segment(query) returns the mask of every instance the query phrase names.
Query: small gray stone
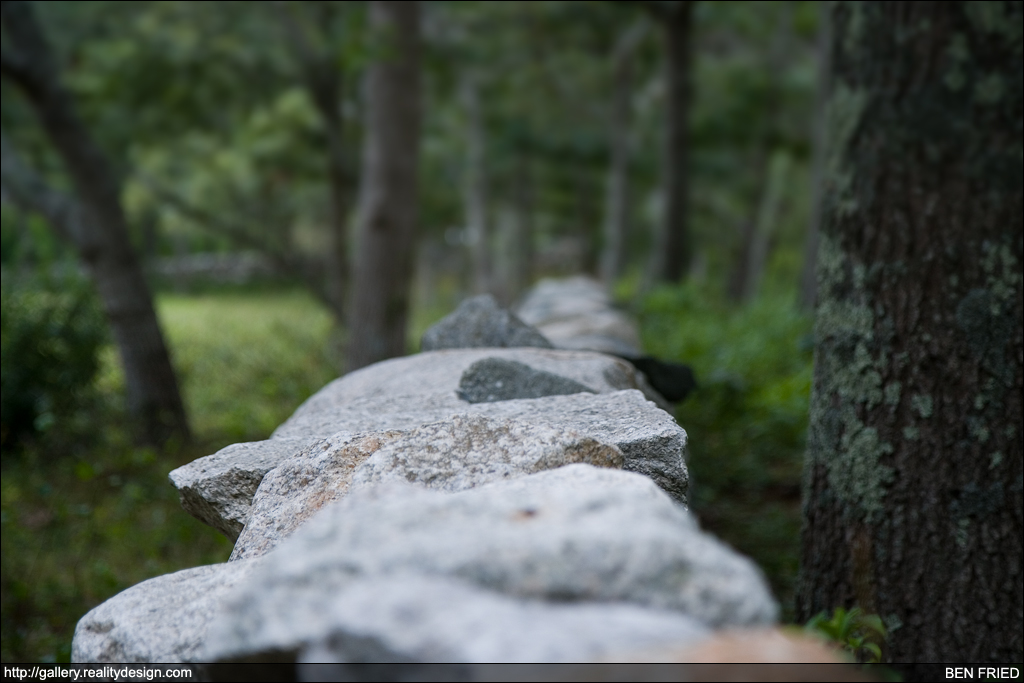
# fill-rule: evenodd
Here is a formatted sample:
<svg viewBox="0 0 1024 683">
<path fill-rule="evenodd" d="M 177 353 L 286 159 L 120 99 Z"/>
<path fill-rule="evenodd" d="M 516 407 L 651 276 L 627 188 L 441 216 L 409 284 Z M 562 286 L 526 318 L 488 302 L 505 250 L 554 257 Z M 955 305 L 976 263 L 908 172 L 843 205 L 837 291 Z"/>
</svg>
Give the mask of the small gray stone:
<svg viewBox="0 0 1024 683">
<path fill-rule="evenodd" d="M 491 482 L 580 462 L 621 469 L 624 459 L 619 449 L 569 431 L 556 430 L 513 420 L 497 420 L 475 415 L 456 415 L 444 421 L 423 426 L 404 433 L 392 431 L 352 438 L 347 435 L 317 442 L 271 471 L 257 490 L 246 523 L 232 553 L 231 560 L 255 557 L 270 551 L 327 504 L 343 497 L 351 487 L 393 482 L 408 482 L 443 491 L 460 491 Z"/>
<path fill-rule="evenodd" d="M 211 633 L 207 655 L 211 660 L 257 658 L 271 653 L 296 652 L 330 633 L 330 615 L 323 609 L 330 597 L 350 588 L 355 579 L 405 573 L 455 578 L 517 599 L 561 602 L 622 602 L 681 613 L 712 627 L 771 624 L 779 612 L 759 568 L 699 529 L 692 516 L 644 477 L 622 471 L 576 464 L 454 493 L 443 493 L 398 483 L 356 490 L 327 508 L 261 560 L 260 567 L 229 598 Z"/>
<path fill-rule="evenodd" d="M 170 663 L 203 661 L 208 625 L 220 609 L 225 594 L 245 579 L 254 567 L 252 561 L 191 568 L 144 581 L 116 595 L 90 611 L 80 619 L 76 627 L 72 645 L 72 661 L 80 663 L 108 663 L 151 662 Z"/>
<path fill-rule="evenodd" d="M 459 385 L 458 396 L 469 403 L 478 403 L 580 393 L 596 393 L 591 389 L 571 379 L 547 372 L 534 369 L 520 362 L 501 358 L 490 357 L 474 362 L 462 375 Z"/>
<path fill-rule="evenodd" d="M 253 497 L 265 474 L 286 458 L 300 451 L 311 439 L 300 436 L 233 444 L 212 455 L 198 459 L 169 473 L 169 479 L 179 492 L 180 501 L 184 509 L 198 519 L 222 532 L 233 541 L 241 531 Z"/>
<path fill-rule="evenodd" d="M 426 331 L 421 339 L 421 351 L 448 349 L 490 347 L 502 348 L 523 347 L 553 348 L 551 343 L 536 330 L 523 322 L 512 313 L 499 307 L 491 295 L 481 295 L 463 301 L 458 308 Z"/>
<path fill-rule="evenodd" d="M 323 637 L 304 647 L 299 662 L 407 662 L 512 663 L 592 661 L 624 650 L 693 645 L 711 632 L 696 620 L 677 613 L 622 603 L 551 603 L 514 599 L 450 578 L 399 574 L 355 580 L 341 592 L 328 596 L 322 608 L 328 619 Z"/>
</svg>

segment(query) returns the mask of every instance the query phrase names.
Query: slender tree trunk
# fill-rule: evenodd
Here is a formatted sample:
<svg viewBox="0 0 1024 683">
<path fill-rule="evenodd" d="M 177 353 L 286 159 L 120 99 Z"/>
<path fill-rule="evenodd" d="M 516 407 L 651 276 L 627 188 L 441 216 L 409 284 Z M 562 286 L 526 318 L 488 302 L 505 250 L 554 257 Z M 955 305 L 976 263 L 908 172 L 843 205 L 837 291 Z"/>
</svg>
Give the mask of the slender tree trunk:
<svg viewBox="0 0 1024 683">
<path fill-rule="evenodd" d="M 652 260 L 655 277 L 663 281 L 676 282 L 684 279 L 692 257 L 692 245 L 688 222 L 689 198 L 689 112 L 691 94 L 692 2 L 683 1 L 673 4 L 671 9 L 661 13 L 666 49 L 666 134 L 663 176 L 664 198 L 663 219 L 655 244 Z"/>
<path fill-rule="evenodd" d="M 348 368 L 353 370 L 387 358 L 403 355 L 406 347 L 406 332 L 418 210 L 417 183 L 420 131 L 420 68 L 419 3 L 406 1 L 388 2 L 376 1 L 369 4 L 370 27 L 386 42 L 386 58 L 371 65 L 367 75 L 367 105 L 356 257 L 349 330 Z"/>
<path fill-rule="evenodd" d="M 341 106 L 344 89 L 344 75 L 331 54 L 317 49 L 302 11 L 303 4 L 276 2 L 275 8 L 301 66 L 303 82 L 318 114 L 327 140 L 326 152 L 330 199 L 330 252 L 327 259 L 327 279 L 325 290 L 330 308 L 339 322 L 344 320 L 344 305 L 347 294 L 349 265 L 347 224 L 353 184 L 344 142 L 344 129 Z M 326 23 L 330 18 L 325 12 L 333 5 L 323 5 L 318 19 Z"/>
<path fill-rule="evenodd" d="M 626 241 L 629 230 L 630 210 L 629 172 L 631 153 L 632 100 L 633 84 L 633 63 L 635 52 L 646 32 L 647 23 L 635 23 L 621 36 L 613 53 L 612 64 L 613 85 L 609 121 L 609 133 L 610 161 L 607 185 L 607 197 L 603 249 L 601 259 L 601 279 L 609 287 L 624 271 L 626 260 Z"/>
<path fill-rule="evenodd" d="M 473 269 L 473 288 L 478 293 L 492 292 L 493 284 L 493 267 L 491 253 L 491 239 L 487 208 L 487 197 L 485 171 L 485 131 L 479 93 L 479 83 L 477 75 L 468 71 L 463 76 L 460 93 L 466 116 L 466 149 L 465 174 L 463 191 L 465 212 Z"/>
<path fill-rule="evenodd" d="M 525 152 L 520 152 L 516 165 L 513 192 L 513 205 L 514 215 L 512 227 L 514 231 L 511 241 L 512 256 L 510 294 L 514 298 L 519 296 L 529 286 L 532 275 L 533 257 L 533 241 L 534 195 L 532 173 L 529 160 Z"/>
<path fill-rule="evenodd" d="M 866 3 L 837 3 L 832 14 L 834 34 L 826 186 L 818 264 L 817 343 L 805 478 L 801 576 L 797 599 L 798 618 L 853 603 L 882 616 L 890 631 L 887 658 L 892 661 L 1020 662 L 1024 653 L 1024 587 L 1022 529 L 1024 525 L 1022 395 L 1024 360 L 1022 275 L 1024 220 L 1021 119 L 1024 96 L 1020 2 Z"/>
<path fill-rule="evenodd" d="M 772 238 L 779 221 L 788 179 L 790 162 L 788 155 L 782 151 L 778 151 L 772 157 L 768 165 L 764 194 L 759 204 L 757 216 L 745 253 L 746 257 L 743 267 L 743 284 L 740 294 L 743 301 L 750 301 L 755 297 L 759 289 L 764 270 L 768 259 Z"/>
<path fill-rule="evenodd" d="M 16 200 L 44 214 L 59 233 L 74 245 L 94 282 L 118 347 L 125 374 L 128 411 L 139 423 L 143 440 L 160 445 L 173 435 L 188 439 L 189 430 L 176 378 L 152 303 L 151 294 L 130 241 L 127 224 L 119 201 L 120 187 L 112 168 L 78 117 L 72 99 L 60 83 L 53 56 L 29 5 L 23 2 L 4 2 L 2 8 L 3 23 L 11 48 L 3 54 L 3 74 L 19 86 L 35 109 L 42 126 L 61 158 L 77 193 L 77 203 L 47 187 L 22 164 L 5 140 L 3 154 L 5 187 Z"/>
<path fill-rule="evenodd" d="M 818 60 L 818 71 L 812 144 L 813 152 L 811 171 L 811 187 L 810 210 L 804 257 L 804 263 L 800 278 L 799 303 L 802 309 L 813 309 L 816 297 L 816 266 L 822 208 L 826 126 L 826 105 L 829 95 L 829 80 L 831 56 L 831 15 L 824 7 L 821 11 L 817 48 Z"/>
</svg>

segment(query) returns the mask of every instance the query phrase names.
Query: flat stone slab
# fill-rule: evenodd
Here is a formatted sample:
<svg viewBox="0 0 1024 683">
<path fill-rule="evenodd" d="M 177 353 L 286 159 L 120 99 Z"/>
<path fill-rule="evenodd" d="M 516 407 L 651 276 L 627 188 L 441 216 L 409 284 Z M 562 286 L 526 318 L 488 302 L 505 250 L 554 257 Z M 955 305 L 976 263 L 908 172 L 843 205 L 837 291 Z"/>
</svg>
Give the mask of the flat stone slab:
<svg viewBox="0 0 1024 683">
<path fill-rule="evenodd" d="M 150 579 L 121 592 L 90 611 L 80 619 L 76 627 L 72 645 L 72 661 L 80 663 L 179 663 L 203 661 L 209 623 L 220 610 L 224 596 L 248 576 L 254 567 L 252 561 L 196 567 Z"/>
<path fill-rule="evenodd" d="M 491 418 L 479 415 L 459 415 L 405 432 L 381 432 L 355 438 L 345 435 L 316 442 L 269 472 L 257 489 L 247 521 L 230 557 L 235 560 L 261 556 L 279 544 L 326 505 L 343 497 L 353 486 L 368 486 L 391 482 L 413 483 L 431 489 L 453 492 L 573 463 L 586 463 L 601 467 L 622 468 L 623 456 L 619 449 L 568 430 L 556 430 L 515 420 Z"/>
<path fill-rule="evenodd" d="M 330 613 L 323 606 L 352 587 L 355 580 L 412 573 L 458 580 L 517 600 L 568 603 L 624 603 L 682 614 L 711 627 L 773 624 L 779 612 L 760 571 L 753 563 L 701 531 L 691 515 L 645 477 L 626 472 L 576 464 L 454 493 L 442 493 L 400 483 L 359 489 L 325 509 L 260 561 L 259 567 L 225 601 L 223 611 L 210 631 L 208 661 L 256 659 L 277 656 L 288 659 L 327 636 L 331 629 Z"/>
</svg>

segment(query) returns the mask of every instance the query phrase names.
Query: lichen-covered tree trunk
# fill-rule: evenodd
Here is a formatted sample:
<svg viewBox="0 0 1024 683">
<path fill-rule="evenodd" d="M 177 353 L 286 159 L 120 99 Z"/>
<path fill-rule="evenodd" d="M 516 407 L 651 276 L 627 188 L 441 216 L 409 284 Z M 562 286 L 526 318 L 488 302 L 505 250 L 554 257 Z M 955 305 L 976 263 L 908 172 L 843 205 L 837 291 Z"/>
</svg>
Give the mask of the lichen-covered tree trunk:
<svg viewBox="0 0 1024 683">
<path fill-rule="evenodd" d="M 348 369 L 353 370 L 384 359 L 404 354 L 418 206 L 417 187 L 420 129 L 419 7 L 417 2 L 378 2 L 369 4 L 370 26 L 384 43 L 381 60 L 370 66 L 367 76 L 366 128 L 363 153 L 360 203 L 349 331 Z"/>
<path fill-rule="evenodd" d="M 1022 560 L 1022 386 L 1024 363 L 1022 336 L 1022 59 L 1021 2 L 879 3 L 837 3 L 833 10 L 832 83 L 822 229 L 818 268 L 817 343 L 805 477 L 801 575 L 796 608 L 801 619 L 843 604 L 880 614 L 890 631 L 886 657 L 892 661 L 1021 661 L 1024 602 Z"/>
</svg>

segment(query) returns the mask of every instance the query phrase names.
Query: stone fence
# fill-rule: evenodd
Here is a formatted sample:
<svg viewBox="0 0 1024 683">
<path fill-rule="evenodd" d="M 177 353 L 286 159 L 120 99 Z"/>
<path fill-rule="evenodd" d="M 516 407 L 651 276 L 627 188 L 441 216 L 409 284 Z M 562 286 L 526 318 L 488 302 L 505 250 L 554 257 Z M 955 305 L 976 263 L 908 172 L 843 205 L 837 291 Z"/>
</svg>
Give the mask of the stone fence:
<svg viewBox="0 0 1024 683">
<path fill-rule="evenodd" d="M 780 613 L 758 566 L 701 530 L 687 507 L 686 433 L 663 408 L 669 405 L 623 356 L 640 353 L 635 325 L 613 309 L 597 283 L 577 280 L 540 283 L 515 316 L 484 296 L 471 299 L 425 334 L 422 353 L 381 362 L 335 380 L 305 402 L 266 441 L 236 444 L 170 472 L 185 509 L 236 542 L 228 563 L 185 570 L 139 583 L 92 610 L 77 625 L 72 651 L 76 662 L 507 662 L 708 661 L 708 657 L 834 661 L 824 648 L 770 630 Z"/>
</svg>

